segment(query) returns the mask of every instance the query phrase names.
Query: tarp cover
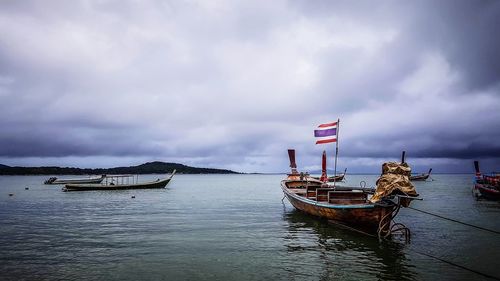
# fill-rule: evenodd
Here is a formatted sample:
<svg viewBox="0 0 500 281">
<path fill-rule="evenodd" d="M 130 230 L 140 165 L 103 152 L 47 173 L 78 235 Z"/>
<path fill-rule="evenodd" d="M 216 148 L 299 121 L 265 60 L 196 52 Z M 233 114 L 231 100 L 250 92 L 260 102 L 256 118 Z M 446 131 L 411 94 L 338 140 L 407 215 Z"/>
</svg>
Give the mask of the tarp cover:
<svg viewBox="0 0 500 281">
<path fill-rule="evenodd" d="M 373 204 L 392 194 L 402 194 L 410 196 L 419 196 L 415 189 L 410 180 L 411 169 L 407 163 L 388 162 L 382 165 L 382 174 L 376 183 L 377 187 L 375 193 L 370 200 Z M 409 205 L 410 200 L 402 200 L 401 202 L 404 207 Z"/>
</svg>

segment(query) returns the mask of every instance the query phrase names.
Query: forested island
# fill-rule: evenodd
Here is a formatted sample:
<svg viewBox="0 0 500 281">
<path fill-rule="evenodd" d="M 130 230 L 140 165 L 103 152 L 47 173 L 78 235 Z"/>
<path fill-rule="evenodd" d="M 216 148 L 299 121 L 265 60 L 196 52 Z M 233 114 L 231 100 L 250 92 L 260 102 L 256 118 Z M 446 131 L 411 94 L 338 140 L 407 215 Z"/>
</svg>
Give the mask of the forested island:
<svg viewBox="0 0 500 281">
<path fill-rule="evenodd" d="M 238 173 L 230 170 L 209 168 L 204 168 L 192 167 L 176 163 L 169 163 L 156 161 L 154 162 L 150 162 L 135 166 L 107 168 L 86 168 L 64 167 L 49 166 L 35 167 L 13 167 L 0 164 L 0 175 L 90 175 L 113 174 L 163 174 L 170 173 L 174 170 L 180 174 L 238 174 Z"/>
</svg>

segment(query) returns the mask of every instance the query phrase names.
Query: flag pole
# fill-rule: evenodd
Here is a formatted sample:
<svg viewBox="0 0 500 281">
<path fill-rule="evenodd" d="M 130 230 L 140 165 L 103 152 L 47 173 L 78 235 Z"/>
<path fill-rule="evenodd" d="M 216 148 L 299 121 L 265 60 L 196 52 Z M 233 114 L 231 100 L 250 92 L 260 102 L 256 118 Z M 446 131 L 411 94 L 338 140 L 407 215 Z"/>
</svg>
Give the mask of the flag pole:
<svg viewBox="0 0 500 281">
<path fill-rule="evenodd" d="M 338 151 L 339 133 L 340 124 L 340 120 L 339 117 L 337 121 L 336 136 L 336 144 L 335 155 L 334 172 L 334 189 L 336 186 L 336 177 L 337 163 Z"/>
</svg>

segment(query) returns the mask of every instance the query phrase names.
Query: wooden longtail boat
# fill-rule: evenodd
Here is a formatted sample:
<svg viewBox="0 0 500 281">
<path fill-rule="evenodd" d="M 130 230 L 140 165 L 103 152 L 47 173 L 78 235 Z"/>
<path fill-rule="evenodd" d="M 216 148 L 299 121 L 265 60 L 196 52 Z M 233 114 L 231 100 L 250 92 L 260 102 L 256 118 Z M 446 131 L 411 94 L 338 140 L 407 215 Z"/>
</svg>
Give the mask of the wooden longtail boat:
<svg viewBox="0 0 500 281">
<path fill-rule="evenodd" d="M 101 183 L 106 176 L 107 175 L 103 175 L 100 177 L 87 178 L 73 179 L 59 179 L 56 177 L 52 177 L 48 179 L 43 183 L 45 184 L 54 184 L 52 185 L 59 184 L 97 184 Z"/>
<path fill-rule="evenodd" d="M 346 173 L 347 167 L 344 171 L 344 173 L 336 176 L 332 176 L 328 177 L 328 182 L 339 182 L 344 181 Z M 314 177 L 314 178 L 319 180 L 321 178 L 319 177 Z"/>
<path fill-rule="evenodd" d="M 412 181 L 424 181 L 428 179 L 432 171 L 432 168 L 430 168 L 427 174 L 423 173 L 418 175 L 411 176 L 410 179 Z"/>
<path fill-rule="evenodd" d="M 490 200 L 500 200 L 500 175 L 496 174 L 482 174 L 479 169 L 479 161 L 474 161 L 475 168 L 476 174 L 475 174 L 473 190 L 477 197 L 479 197 Z"/>
<path fill-rule="evenodd" d="M 330 182 L 334 182 L 343 181 L 345 177 L 347 169 L 347 167 L 344 171 L 344 173 L 340 175 L 328 177 L 328 181 Z"/>
<path fill-rule="evenodd" d="M 408 229 L 400 224 L 391 224 L 392 220 L 397 214 L 401 205 L 399 199 L 403 198 L 408 201 L 416 198 L 402 194 L 394 195 L 372 204 L 368 196 L 375 193 L 375 189 L 360 187 L 332 186 L 326 183 L 302 173 L 298 173 L 295 158 L 295 150 L 288 150 L 290 161 L 291 172 L 285 179 L 281 181 L 281 187 L 285 196 L 295 208 L 308 214 L 327 219 L 344 225 L 351 226 L 368 233 L 386 237 L 396 230 Z M 395 199 L 396 201 L 388 200 Z"/>
<path fill-rule="evenodd" d="M 140 183 L 129 183 L 128 177 L 135 177 L 132 175 L 122 175 L 108 176 L 108 178 L 114 179 L 103 184 L 66 184 L 62 191 L 76 191 L 99 190 L 115 190 L 138 189 L 146 189 L 163 188 L 170 182 L 176 171 L 174 170 L 171 175 L 167 178 L 163 179 L 157 179 L 156 181 Z M 122 178 L 121 184 L 118 179 Z M 126 181 L 122 179 L 127 179 Z"/>
</svg>

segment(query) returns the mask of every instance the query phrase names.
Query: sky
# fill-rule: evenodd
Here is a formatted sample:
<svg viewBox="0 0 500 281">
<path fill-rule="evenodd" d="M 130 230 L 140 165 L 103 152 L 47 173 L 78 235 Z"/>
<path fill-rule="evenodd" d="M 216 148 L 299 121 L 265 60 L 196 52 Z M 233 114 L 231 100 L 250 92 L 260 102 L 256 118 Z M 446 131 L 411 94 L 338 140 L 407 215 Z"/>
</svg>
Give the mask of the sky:
<svg viewBox="0 0 500 281">
<path fill-rule="evenodd" d="M 432 167 L 435 173 L 473 173 L 473 160 L 480 160 L 482 171 L 500 171 L 500 1 L 301 1 L 223 1 L 134 1 L 78 0 L 30 1 L 2 0 L 0 4 L 0 163 L 13 166 L 38 166 L 107 167 L 135 165 L 151 161 L 175 162 L 193 166 L 230 169 L 241 172 L 287 172 L 289 168 L 287 149 L 296 148 L 299 171 L 314 171 L 320 168 L 322 151 L 327 150 L 331 169 L 335 145 L 315 145 L 313 132 L 319 124 L 340 120 L 338 169 L 356 173 L 379 173 L 382 162 L 399 160 L 403 149 L 414 172 L 423 172 Z"/>
</svg>

